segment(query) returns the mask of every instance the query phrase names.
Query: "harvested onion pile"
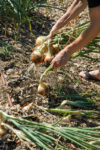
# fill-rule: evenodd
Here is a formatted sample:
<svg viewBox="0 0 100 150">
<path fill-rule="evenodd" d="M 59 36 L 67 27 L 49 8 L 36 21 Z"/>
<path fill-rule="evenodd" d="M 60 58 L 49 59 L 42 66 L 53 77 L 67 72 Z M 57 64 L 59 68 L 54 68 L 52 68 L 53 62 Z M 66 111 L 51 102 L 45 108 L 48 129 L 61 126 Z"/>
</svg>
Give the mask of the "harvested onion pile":
<svg viewBox="0 0 100 150">
<path fill-rule="evenodd" d="M 31 58 L 32 62 L 36 63 L 34 64 L 39 64 L 45 62 L 46 64 L 51 62 L 51 61 L 55 55 L 56 54 L 58 53 L 59 49 L 59 44 L 58 44 L 55 42 L 50 42 L 49 38 L 47 37 L 49 36 L 39 36 L 36 40 L 35 46 L 36 45 L 33 49 L 33 51 L 31 55 Z"/>
<path fill-rule="evenodd" d="M 51 67 L 50 63 L 56 54 L 60 51 L 61 47 L 61 44 L 64 44 L 64 42 L 66 43 L 68 39 L 68 34 L 67 36 L 62 34 L 62 37 L 60 34 L 60 36 L 58 35 L 54 37 L 52 41 L 50 41 L 48 36 L 40 36 L 36 39 L 35 46 L 33 49 L 33 51 L 30 58 L 33 63 L 37 65 L 43 63 L 43 61 L 46 65 L 50 65 L 42 75 L 41 75 L 39 84 L 38 89 L 38 93 L 44 96 L 45 95 L 48 93 L 49 86 L 45 83 L 43 82 L 43 78 L 48 72 L 49 71 L 52 69 L 52 65 Z"/>
<path fill-rule="evenodd" d="M 48 37 L 49 36 L 41 36 L 37 38 L 35 44 L 36 45 L 33 49 L 33 51 L 31 55 L 31 58 L 29 59 L 33 60 L 31 61 L 37 65 L 38 64 L 40 64 L 44 62 L 45 64 L 49 65 L 52 60 L 54 57 L 59 51 L 60 50 L 59 45 L 55 39 L 51 42 L 50 41 Z M 49 71 L 52 69 L 51 64 L 44 73 L 45 74 L 41 75 L 39 84 L 38 89 L 38 93 L 44 96 L 47 95 L 49 87 L 46 83 L 43 82 L 43 78 L 47 73 Z"/>
</svg>

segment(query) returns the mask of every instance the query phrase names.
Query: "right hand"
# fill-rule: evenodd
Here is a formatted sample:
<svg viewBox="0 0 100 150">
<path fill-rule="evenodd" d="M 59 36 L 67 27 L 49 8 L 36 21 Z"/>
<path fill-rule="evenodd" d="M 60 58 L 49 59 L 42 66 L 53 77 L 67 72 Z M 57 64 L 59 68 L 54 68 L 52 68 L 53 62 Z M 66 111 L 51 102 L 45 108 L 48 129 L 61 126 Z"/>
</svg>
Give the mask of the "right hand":
<svg viewBox="0 0 100 150">
<path fill-rule="evenodd" d="M 60 51 L 51 62 L 51 64 L 53 68 L 53 69 L 66 65 L 70 57 L 65 49 L 64 49 Z"/>
</svg>

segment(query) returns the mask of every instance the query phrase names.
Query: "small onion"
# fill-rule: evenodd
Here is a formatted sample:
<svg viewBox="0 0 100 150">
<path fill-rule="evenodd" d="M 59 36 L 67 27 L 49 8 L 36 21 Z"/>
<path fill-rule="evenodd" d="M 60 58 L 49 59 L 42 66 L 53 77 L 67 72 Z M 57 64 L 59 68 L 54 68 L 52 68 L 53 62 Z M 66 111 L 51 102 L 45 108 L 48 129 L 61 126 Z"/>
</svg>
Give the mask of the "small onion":
<svg viewBox="0 0 100 150">
<path fill-rule="evenodd" d="M 0 129 L 0 136 L 4 135 L 5 132 L 4 131 L 1 126 Z"/>
<path fill-rule="evenodd" d="M 39 64 L 43 62 L 44 58 L 41 53 L 41 51 L 40 53 L 37 49 L 36 51 L 33 51 L 30 58 L 32 62 L 36 63 L 34 64 Z"/>
<path fill-rule="evenodd" d="M 36 39 L 36 43 L 34 43 L 38 46 L 42 44 L 46 41 L 47 37 L 48 36 L 40 36 Z"/>
<path fill-rule="evenodd" d="M 54 56 L 52 56 L 52 55 L 49 50 L 45 55 L 45 59 L 44 60 L 45 64 L 51 64 L 49 63 L 53 60 Z"/>
<path fill-rule="evenodd" d="M 38 87 L 38 93 L 44 96 L 47 95 L 49 87 L 47 86 L 49 85 L 41 81 Z"/>
<path fill-rule="evenodd" d="M 73 116 L 69 114 L 69 115 L 63 118 L 62 121 L 64 123 L 70 122 L 72 117 Z"/>
</svg>

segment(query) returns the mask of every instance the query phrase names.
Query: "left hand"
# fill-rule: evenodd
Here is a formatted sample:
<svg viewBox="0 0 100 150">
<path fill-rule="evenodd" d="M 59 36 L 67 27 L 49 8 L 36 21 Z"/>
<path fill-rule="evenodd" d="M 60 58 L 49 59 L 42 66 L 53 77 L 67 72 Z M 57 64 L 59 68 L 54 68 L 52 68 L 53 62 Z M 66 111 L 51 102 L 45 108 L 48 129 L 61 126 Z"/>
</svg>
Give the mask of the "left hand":
<svg viewBox="0 0 100 150">
<path fill-rule="evenodd" d="M 69 57 L 66 51 L 64 50 L 66 49 L 64 49 L 60 51 L 55 57 L 52 61 L 51 63 L 53 68 L 53 69 L 66 65 L 68 60 L 69 60 Z"/>
</svg>

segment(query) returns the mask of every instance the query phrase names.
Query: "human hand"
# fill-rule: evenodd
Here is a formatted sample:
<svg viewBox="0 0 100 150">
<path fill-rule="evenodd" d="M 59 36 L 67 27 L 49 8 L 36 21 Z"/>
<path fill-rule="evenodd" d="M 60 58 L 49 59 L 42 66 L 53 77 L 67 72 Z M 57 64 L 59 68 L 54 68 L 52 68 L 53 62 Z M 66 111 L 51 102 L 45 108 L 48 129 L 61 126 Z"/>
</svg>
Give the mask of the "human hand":
<svg viewBox="0 0 100 150">
<path fill-rule="evenodd" d="M 49 37 L 51 41 L 53 37 L 53 36 L 57 31 L 56 24 L 52 27 L 52 28 L 49 34 Z"/>
<path fill-rule="evenodd" d="M 68 60 L 69 60 L 70 56 L 68 56 L 68 54 L 65 49 L 64 49 L 60 51 L 51 62 L 51 64 L 53 69 L 66 65 Z"/>
<path fill-rule="evenodd" d="M 54 34 L 55 33 L 51 30 L 49 34 L 49 39 L 52 40 Z"/>
</svg>

